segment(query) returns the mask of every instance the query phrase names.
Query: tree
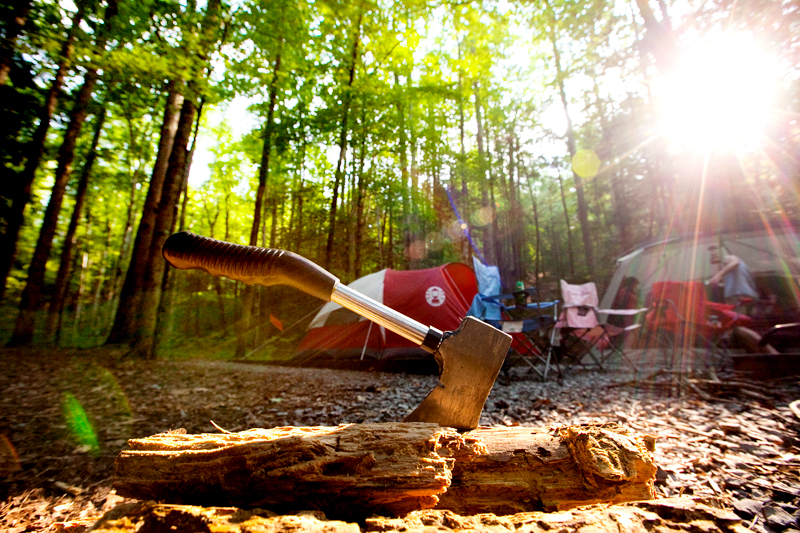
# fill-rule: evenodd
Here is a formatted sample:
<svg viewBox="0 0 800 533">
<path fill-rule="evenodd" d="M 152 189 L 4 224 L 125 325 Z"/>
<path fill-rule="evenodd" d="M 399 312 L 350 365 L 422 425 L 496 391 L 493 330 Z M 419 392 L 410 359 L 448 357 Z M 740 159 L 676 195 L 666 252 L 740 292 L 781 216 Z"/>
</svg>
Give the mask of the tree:
<svg viewBox="0 0 800 533">
<path fill-rule="evenodd" d="M 28 270 L 28 277 L 22 295 L 19 312 L 9 346 L 27 346 L 33 341 L 35 325 L 35 312 L 38 308 L 43 291 L 45 271 L 56 230 L 61 206 L 73 164 L 76 143 L 89 109 L 90 100 L 100 76 L 98 67 L 90 64 L 84 75 L 84 80 L 74 100 L 68 123 L 59 152 L 54 184 L 45 214 L 33 258 Z M 111 26 L 118 12 L 117 0 L 109 0 L 104 15 L 103 25 L 98 34 L 95 44 L 96 49 L 99 53 L 103 53 L 112 30 Z"/>
<path fill-rule="evenodd" d="M 71 19 L 71 24 L 63 41 L 60 52 L 57 57 L 58 65 L 51 85 L 39 114 L 39 123 L 30 141 L 26 144 L 24 151 L 26 160 L 23 170 L 16 176 L 9 176 L 10 183 L 4 195 L 10 204 L 5 216 L 5 227 L 0 237 L 0 274 L 2 281 L 0 288 L 0 303 L 3 299 L 5 294 L 6 281 L 16 254 L 17 243 L 23 223 L 23 213 L 30 200 L 31 189 L 45 149 L 45 143 L 53 114 L 56 108 L 73 51 L 77 31 L 85 12 L 85 2 L 78 2 L 76 11 Z M 0 85 L 5 84 L 2 80 L 4 66 L 0 62 Z M 6 39 L 10 39 L 15 35 L 11 29 Z M 22 6 L 26 14 L 30 4 Z M 10 51 L 6 67 L 10 67 Z"/>
<path fill-rule="evenodd" d="M 0 86 L 7 84 L 15 50 L 15 43 L 17 38 L 24 28 L 26 24 L 31 2 L 30 0 L 23 0 L 18 2 L 14 2 L 10 5 L 6 4 L 2 6 L 2 10 L 6 16 L 2 17 L 5 22 L 3 25 L 3 37 L 0 41 Z"/>
<path fill-rule="evenodd" d="M 45 338 L 49 341 L 55 336 L 54 342 L 58 344 L 61 331 L 61 320 L 69 280 L 69 276 L 75 249 L 78 226 L 82 215 L 90 178 L 95 159 L 101 134 L 106 117 L 106 109 L 102 108 L 97 115 L 93 136 L 89 150 L 84 162 L 75 196 L 73 210 L 62 248 L 58 272 L 52 298 L 50 302 L 45 332 Z"/>
</svg>

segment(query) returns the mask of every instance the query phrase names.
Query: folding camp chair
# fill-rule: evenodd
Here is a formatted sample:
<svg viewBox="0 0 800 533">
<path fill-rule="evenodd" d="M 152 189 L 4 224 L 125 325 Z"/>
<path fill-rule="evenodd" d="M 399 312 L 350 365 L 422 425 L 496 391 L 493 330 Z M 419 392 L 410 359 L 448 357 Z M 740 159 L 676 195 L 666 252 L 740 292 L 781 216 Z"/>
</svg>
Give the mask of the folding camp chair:
<svg viewBox="0 0 800 533">
<path fill-rule="evenodd" d="M 624 351 L 624 335 L 640 327 L 638 323 L 622 327 L 600 321 L 598 314 L 635 316 L 648 310 L 646 308 L 634 309 L 598 309 L 599 302 L 596 285 L 592 282 L 574 286 L 561 279 L 562 309 L 556 326 L 560 357 L 566 363 L 573 363 L 587 366 L 586 357 L 591 358 L 591 364 L 604 371 L 606 366 L 614 356 L 618 356 L 636 372 L 639 370 Z"/>
<path fill-rule="evenodd" d="M 514 293 L 487 296 L 478 294 L 473 302 L 470 314 L 511 335 L 512 343 L 503 368 L 505 372 L 517 364 L 525 364 L 543 380 L 547 379 L 548 374 L 555 364 L 552 351 L 553 327 L 556 321 L 558 301 L 548 302 L 540 302 L 535 288 L 531 287 Z"/>
<path fill-rule="evenodd" d="M 753 322 L 751 318 L 734 310 L 736 306 L 707 301 L 705 288 L 701 282 L 666 281 L 653 283 L 647 302 L 650 309 L 646 314 L 645 323 L 647 330 L 656 337 L 659 346 L 663 348 L 666 362 L 670 368 L 674 365 L 674 359 L 679 347 L 684 355 L 697 348 L 703 349 L 705 365 L 712 361 L 718 367 L 727 359 L 726 336 L 735 327 L 740 326 L 749 327 Z"/>
</svg>

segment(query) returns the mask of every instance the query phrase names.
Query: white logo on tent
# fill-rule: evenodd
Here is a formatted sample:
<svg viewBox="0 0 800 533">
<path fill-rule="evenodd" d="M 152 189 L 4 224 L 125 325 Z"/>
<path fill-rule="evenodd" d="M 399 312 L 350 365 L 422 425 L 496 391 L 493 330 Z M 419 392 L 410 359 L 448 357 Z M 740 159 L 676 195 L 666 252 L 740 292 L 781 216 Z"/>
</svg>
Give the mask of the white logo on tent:
<svg viewBox="0 0 800 533">
<path fill-rule="evenodd" d="M 425 293 L 425 297 L 428 304 L 433 307 L 438 307 L 444 304 L 446 298 L 445 291 L 441 287 L 437 286 L 430 286 Z"/>
</svg>

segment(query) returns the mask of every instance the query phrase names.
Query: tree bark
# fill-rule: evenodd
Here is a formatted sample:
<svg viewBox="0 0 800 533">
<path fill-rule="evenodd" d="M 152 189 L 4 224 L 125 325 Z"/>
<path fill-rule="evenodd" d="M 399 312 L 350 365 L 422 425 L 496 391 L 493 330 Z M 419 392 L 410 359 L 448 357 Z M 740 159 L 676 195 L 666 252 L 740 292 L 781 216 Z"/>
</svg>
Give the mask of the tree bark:
<svg viewBox="0 0 800 533">
<path fill-rule="evenodd" d="M 133 231 L 134 221 L 134 212 L 136 200 L 136 194 L 139 175 L 138 170 L 133 173 L 131 181 L 128 204 L 125 223 L 122 233 L 122 241 L 119 247 L 120 252 L 116 262 L 112 279 L 110 283 L 109 300 L 111 302 L 112 316 L 110 324 L 113 330 L 113 322 L 118 312 L 119 303 L 121 299 L 121 288 L 124 283 L 123 272 L 129 250 L 131 246 L 131 239 Z"/>
<path fill-rule="evenodd" d="M 165 265 L 161 252 L 164 243 L 172 231 L 176 216 L 176 205 L 180 196 L 190 139 L 196 110 L 191 98 L 186 98 L 183 103 L 177 131 L 164 182 L 160 200 L 155 213 L 155 223 L 149 250 L 145 251 L 147 258 L 142 278 L 139 282 L 141 289 L 140 310 L 136 318 L 132 347 L 132 354 L 146 358 L 154 358 L 155 337 L 158 309 L 162 292 L 162 284 Z"/>
<path fill-rule="evenodd" d="M 264 141 L 262 146 L 261 161 L 259 169 L 259 182 L 256 194 L 253 223 L 251 229 L 249 246 L 258 246 L 258 232 L 263 214 L 263 205 L 267 182 L 269 178 L 270 162 L 270 157 L 272 145 L 272 133 L 274 117 L 274 112 L 277 100 L 278 78 L 281 62 L 281 55 L 280 50 L 276 55 L 273 70 L 273 74 L 269 92 L 269 104 L 267 118 L 265 125 Z M 283 42 L 281 38 L 280 43 Z"/>
<path fill-rule="evenodd" d="M 409 185 L 408 142 L 406 124 L 405 108 L 402 96 L 398 96 L 395 105 L 397 109 L 398 125 L 398 148 L 400 165 L 401 187 L 403 219 L 403 242 L 407 269 L 413 270 L 418 269 L 419 261 L 412 252 L 411 245 L 414 239 L 411 216 L 412 206 L 412 189 Z M 394 74 L 395 89 L 400 93 L 399 74 L 395 69 Z"/>
<path fill-rule="evenodd" d="M 476 137 L 478 152 L 478 160 L 479 178 L 482 206 L 483 210 L 488 210 L 491 212 L 484 212 L 483 229 L 482 227 L 484 257 L 489 265 L 494 265 L 498 263 L 494 253 L 495 249 L 494 221 L 497 219 L 494 215 L 494 202 L 490 200 L 489 190 L 491 185 L 491 178 L 487 176 L 487 158 L 484 146 L 484 132 L 482 116 L 482 110 L 479 91 L 479 85 L 477 81 L 472 83 L 475 99 L 476 126 L 477 125 Z M 484 220 L 487 216 L 492 216 L 490 221 Z"/>
<path fill-rule="evenodd" d="M 592 503 L 611 503 L 652 498 L 656 468 L 650 456 L 654 439 L 634 436 L 617 425 L 552 428 L 483 428 L 460 435 L 452 429 L 425 423 L 388 423 L 384 424 L 352 424 L 333 427 L 259 429 L 223 435 L 185 435 L 170 433 L 129 441 L 131 449 L 118 455 L 115 488 L 121 496 L 197 505 L 229 505 L 266 508 L 280 513 L 312 508 L 323 511 L 330 517 L 361 518 L 377 513 L 397 516 L 418 509 L 437 508 L 466 513 L 562 510 Z"/>
<path fill-rule="evenodd" d="M 131 258 L 119 297 L 119 304 L 111 331 L 106 344 L 120 344 L 127 343 L 133 338 L 140 307 L 141 291 L 140 282 L 143 277 L 156 219 L 156 210 L 160 200 L 165 177 L 177 130 L 184 98 L 181 92 L 183 82 L 169 81 L 167 89 L 167 97 L 158 146 L 158 150 L 133 247 Z"/>
<path fill-rule="evenodd" d="M 106 280 L 106 273 L 108 269 L 108 264 L 109 251 L 111 243 L 111 225 L 109 220 L 107 220 L 105 230 L 106 238 L 100 261 L 100 270 L 95 279 L 95 284 L 93 293 L 92 312 L 93 335 L 94 339 L 93 344 L 97 344 L 98 340 L 101 336 L 104 330 L 106 322 L 105 316 L 100 317 L 100 302 L 104 284 Z"/>
<path fill-rule="evenodd" d="M 80 324 L 83 312 L 83 299 L 85 291 L 85 285 L 86 275 L 91 265 L 89 257 L 88 251 L 84 250 L 81 259 L 78 280 L 78 288 L 75 297 L 75 315 L 72 328 L 73 332 L 72 336 L 74 345 L 81 347 L 79 343 L 80 339 Z M 63 334 L 63 324 L 59 324 L 58 330 L 58 334 L 56 338 L 56 343 L 60 345 Z"/>
<path fill-rule="evenodd" d="M 562 204 L 566 226 L 567 239 L 569 266 L 570 266 L 569 271 L 571 276 L 575 276 L 575 266 L 574 262 L 572 238 L 570 218 L 563 185 L 563 180 L 559 171 L 558 176 L 557 175 Z"/>
<path fill-rule="evenodd" d="M 538 211 L 538 206 L 536 196 L 533 191 L 532 176 L 528 175 L 528 187 L 531 200 L 533 216 L 534 216 L 535 238 L 535 259 L 534 263 L 535 267 L 535 286 L 538 288 L 539 279 L 541 270 L 540 271 L 541 253 L 541 241 L 539 220 Z"/>
<path fill-rule="evenodd" d="M 69 283 L 69 274 L 77 238 L 77 230 L 82 213 L 93 165 L 97 155 L 97 149 L 106 117 L 105 106 L 98 115 L 91 144 L 82 169 L 81 175 L 75 195 L 75 203 L 61 253 L 59 268 L 52 298 L 50 302 L 45 332 L 45 336 L 48 342 L 51 342 L 59 323 L 59 315 L 63 312 L 64 301 Z"/>
<path fill-rule="evenodd" d="M 369 180 L 364 171 L 367 139 L 365 110 L 362 109 L 362 126 L 364 130 L 361 141 L 359 161 L 357 175 L 358 179 L 356 188 L 355 211 L 355 229 L 353 236 L 354 255 L 352 272 L 355 279 L 359 279 L 362 274 L 362 248 L 364 228 L 364 211 L 367 187 Z"/>
<path fill-rule="evenodd" d="M 514 281 L 523 280 L 525 275 L 522 256 L 524 221 L 520 200 L 520 193 L 518 185 L 518 179 L 515 179 L 515 173 L 518 177 L 520 172 L 518 159 L 519 149 L 517 136 L 513 128 L 509 133 L 508 169 L 509 213 L 511 219 L 507 229 L 507 234 L 510 240 L 511 256 L 511 268 L 509 274 Z"/>
<path fill-rule="evenodd" d="M 0 274 L 2 281 L 0 288 L 0 303 L 4 299 L 6 282 L 16 255 L 17 243 L 24 220 L 24 210 L 30 199 L 31 190 L 39 164 L 45 149 L 45 143 L 52 115 L 55 111 L 72 51 L 76 31 L 84 15 L 84 2 L 79 2 L 77 12 L 73 15 L 71 26 L 60 51 L 59 64 L 39 116 L 39 123 L 30 142 L 26 146 L 26 159 L 24 168 L 9 187 L 11 199 L 4 230 L 0 238 Z"/>
<path fill-rule="evenodd" d="M 157 314 L 156 349 L 166 345 L 171 337 L 173 331 L 175 291 L 174 274 L 168 265 L 164 263 L 164 271 L 162 275 L 162 287 Z M 191 147 L 187 152 L 186 159 L 182 173 L 181 186 L 178 195 L 182 200 L 180 206 L 180 213 L 178 213 L 178 203 L 177 199 L 174 210 L 174 218 L 170 232 L 174 232 L 175 220 L 178 220 L 178 230 L 183 232 L 188 200 L 188 182 L 193 158 L 197 145 L 200 123 L 205 100 L 201 98 L 196 114 L 196 118 L 192 135 Z"/>
</svg>

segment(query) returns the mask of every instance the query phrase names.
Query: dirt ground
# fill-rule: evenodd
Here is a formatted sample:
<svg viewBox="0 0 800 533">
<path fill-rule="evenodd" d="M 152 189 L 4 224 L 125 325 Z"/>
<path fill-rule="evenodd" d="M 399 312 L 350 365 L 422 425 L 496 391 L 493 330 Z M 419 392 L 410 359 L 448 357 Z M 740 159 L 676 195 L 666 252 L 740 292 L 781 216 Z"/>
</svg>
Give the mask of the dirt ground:
<svg viewBox="0 0 800 533">
<path fill-rule="evenodd" d="M 130 439 L 182 428 L 191 433 L 244 430 L 258 427 L 330 425 L 401 420 L 437 383 L 434 376 L 283 367 L 218 361 L 143 361 L 121 358 L 121 353 L 105 350 L 79 352 L 0 349 L 0 530 L 12 532 L 62 530 L 71 523 L 86 524 L 123 501 L 111 488 L 115 458 Z M 659 496 L 692 495 L 715 498 L 738 513 L 752 530 L 764 533 L 797 531 L 800 502 L 800 419 L 788 406 L 800 397 L 800 380 L 796 377 L 764 382 L 747 381 L 732 375 L 684 375 L 683 387 L 676 387 L 675 375 L 655 368 L 635 376 L 624 368 L 610 372 L 574 370 L 563 379 L 541 382 L 514 371 L 497 381 L 482 416 L 481 424 L 539 426 L 617 422 L 637 432 L 658 436 L 655 459 L 659 466 L 656 489 Z"/>
</svg>

